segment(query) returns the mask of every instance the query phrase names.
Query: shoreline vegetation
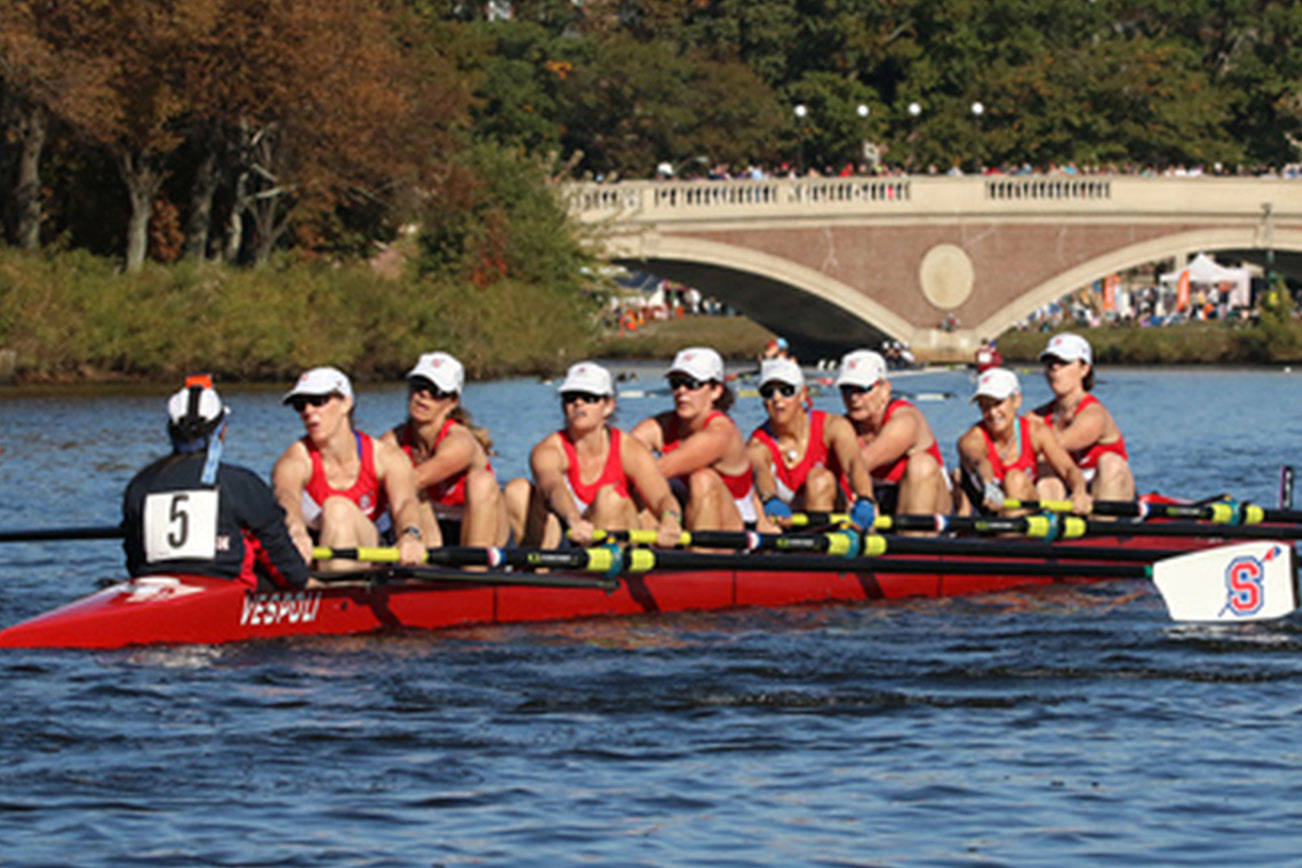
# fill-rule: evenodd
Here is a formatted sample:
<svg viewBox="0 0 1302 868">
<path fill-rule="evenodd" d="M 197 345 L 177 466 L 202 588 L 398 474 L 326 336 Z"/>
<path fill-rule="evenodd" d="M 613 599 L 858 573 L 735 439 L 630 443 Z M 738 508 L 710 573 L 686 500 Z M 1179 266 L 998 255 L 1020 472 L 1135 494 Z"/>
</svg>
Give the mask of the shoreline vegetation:
<svg viewBox="0 0 1302 868">
<path fill-rule="evenodd" d="M 335 364 L 362 382 L 399 380 L 419 353 L 441 348 L 458 356 L 476 380 L 514 375 L 555 376 L 576 359 L 667 359 L 686 345 L 711 345 L 729 360 L 753 360 L 773 333 L 744 317 L 692 316 L 650 323 L 627 335 L 599 325 L 599 298 L 576 303 L 573 296 L 549 292 L 537 282 L 498 281 L 486 287 L 411 273 L 387 278 L 362 262 L 347 265 L 279 260 L 261 269 L 239 269 L 217 264 L 152 265 L 135 274 L 124 273 L 109 259 L 77 251 L 35 254 L 0 248 L 0 348 L 16 352 L 15 390 L 111 383 L 127 386 L 171 381 L 193 371 L 210 371 L 225 383 L 283 384 L 315 364 Z M 1266 310 L 1258 322 L 1205 322 L 1155 328 L 1113 325 L 1085 331 L 1100 365 L 1253 365 L 1302 363 L 1302 322 Z M 1034 362 L 1051 333 L 1039 331 L 1010 331 L 999 337 L 1000 350 L 1010 362 Z"/>
</svg>

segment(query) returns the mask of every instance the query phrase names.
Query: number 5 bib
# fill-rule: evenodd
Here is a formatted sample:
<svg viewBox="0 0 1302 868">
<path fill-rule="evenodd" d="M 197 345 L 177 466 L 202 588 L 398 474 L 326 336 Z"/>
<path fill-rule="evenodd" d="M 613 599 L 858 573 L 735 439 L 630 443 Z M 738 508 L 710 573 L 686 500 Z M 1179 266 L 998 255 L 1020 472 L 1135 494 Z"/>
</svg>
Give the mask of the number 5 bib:
<svg viewBox="0 0 1302 868">
<path fill-rule="evenodd" d="M 145 555 L 148 562 L 175 560 L 211 560 L 215 557 L 218 511 L 218 492 L 214 489 L 152 493 L 145 497 L 143 514 Z"/>
</svg>

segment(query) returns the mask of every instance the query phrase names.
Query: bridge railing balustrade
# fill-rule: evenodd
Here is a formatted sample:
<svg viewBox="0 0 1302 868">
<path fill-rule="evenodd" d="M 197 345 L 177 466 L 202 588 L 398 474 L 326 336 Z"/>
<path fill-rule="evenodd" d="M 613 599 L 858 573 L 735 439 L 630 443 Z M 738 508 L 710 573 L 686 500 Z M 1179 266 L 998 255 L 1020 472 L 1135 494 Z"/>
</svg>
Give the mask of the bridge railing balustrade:
<svg viewBox="0 0 1302 868">
<path fill-rule="evenodd" d="M 1057 177 L 1035 177 L 1031 178 L 1010 178 L 988 179 L 985 184 L 986 198 L 998 200 L 1108 200 L 1112 198 L 1111 181 L 1104 179 Z"/>
</svg>

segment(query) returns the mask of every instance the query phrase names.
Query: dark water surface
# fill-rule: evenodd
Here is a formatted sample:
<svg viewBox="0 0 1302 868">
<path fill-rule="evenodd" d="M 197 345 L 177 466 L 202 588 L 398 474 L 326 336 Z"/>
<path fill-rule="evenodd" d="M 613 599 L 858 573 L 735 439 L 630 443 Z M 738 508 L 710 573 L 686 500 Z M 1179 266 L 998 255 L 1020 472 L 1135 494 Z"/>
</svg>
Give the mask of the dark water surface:
<svg viewBox="0 0 1302 868">
<path fill-rule="evenodd" d="M 0 864 L 302 865 L 549 864 L 1298 864 L 1302 792 L 1302 636 L 1296 623 L 1220 628 L 1174 626 L 1147 587 L 1122 582 L 961 599 L 581 622 L 449 632 L 92 652 L 0 652 Z M 1302 460 L 1302 378 L 1285 372 L 1200 371 L 1103 371 L 1097 392 L 1123 425 L 1141 487 L 1192 497 L 1227 492 L 1274 505 L 1279 464 Z M 160 396 L 29 398 L 0 401 L 0 529 L 116 523 L 120 490 L 133 471 L 164 448 Z M 4 545 L 0 562 L 0 624 L 13 623 L 76 597 L 122 569 L 114 541 Z M 465 401 L 497 437 L 502 477 L 522 473 L 527 448 L 560 420 L 552 388 L 521 380 L 470 386 Z M 300 428 L 274 392 L 235 392 L 228 458 L 264 472 Z M 954 438 L 975 418 L 964 373 L 899 378 L 897 390 L 958 393 L 959 398 L 921 402 L 952 461 Z M 401 417 L 404 394 L 396 387 L 362 393 L 358 423 L 376 433 Z M 669 402 L 660 396 L 621 402 L 624 427 Z M 743 398 L 735 415 L 746 431 L 760 419 L 759 402 Z M 1029 401 L 1047 397 L 1035 373 L 1023 378 Z"/>
</svg>

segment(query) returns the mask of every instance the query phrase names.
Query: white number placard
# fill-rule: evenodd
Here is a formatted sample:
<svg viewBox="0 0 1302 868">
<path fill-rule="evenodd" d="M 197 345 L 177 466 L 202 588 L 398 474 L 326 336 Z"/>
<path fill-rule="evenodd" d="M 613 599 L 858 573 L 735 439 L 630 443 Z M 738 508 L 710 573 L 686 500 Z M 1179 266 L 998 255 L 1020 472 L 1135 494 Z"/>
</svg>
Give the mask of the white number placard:
<svg viewBox="0 0 1302 868">
<path fill-rule="evenodd" d="M 189 560 L 212 560 L 215 556 L 218 510 L 218 492 L 214 489 L 152 493 L 145 497 L 143 517 L 145 555 L 148 562 L 184 559 Z"/>
</svg>

